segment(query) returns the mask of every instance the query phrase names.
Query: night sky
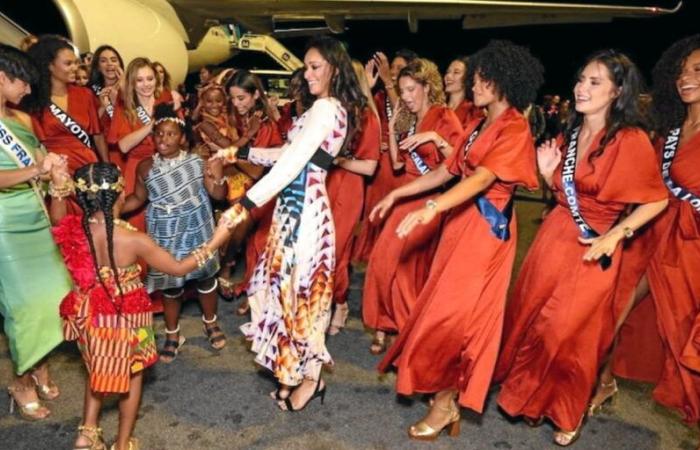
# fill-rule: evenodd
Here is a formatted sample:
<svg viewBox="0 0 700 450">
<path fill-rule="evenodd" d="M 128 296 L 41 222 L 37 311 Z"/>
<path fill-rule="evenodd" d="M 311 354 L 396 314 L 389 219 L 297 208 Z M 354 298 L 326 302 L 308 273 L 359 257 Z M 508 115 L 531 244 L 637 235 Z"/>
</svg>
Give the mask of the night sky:
<svg viewBox="0 0 700 450">
<path fill-rule="evenodd" d="M 534 55 L 540 58 L 546 69 L 546 84 L 541 93 L 556 92 L 568 96 L 571 89 L 574 73 L 586 56 L 596 50 L 611 47 L 624 51 L 637 63 L 648 78 L 652 67 L 664 49 L 677 39 L 700 31 L 700 1 L 686 0 L 682 10 L 674 15 L 651 19 L 617 20 L 608 24 L 545 25 L 481 30 L 461 30 L 461 21 L 420 21 L 418 34 L 411 34 L 405 21 L 346 21 L 347 32 L 338 37 L 346 42 L 352 56 L 364 61 L 375 51 L 380 49 L 390 53 L 402 47 L 409 48 L 433 60 L 444 70 L 454 56 L 471 54 L 492 39 L 508 39 L 530 48 Z M 47 13 L 54 6 L 48 1 L 31 2 L 33 15 L 19 2 L 3 2 L 2 11 L 36 35 L 47 32 L 65 33 L 57 16 Z M 262 55 L 241 54 L 225 64 L 251 68 L 278 68 L 270 59 Z M 283 39 L 284 43 L 301 58 L 306 38 Z M 650 4 L 672 8 L 676 2 L 660 0 L 653 1 L 635 0 L 626 3 L 638 5 Z M 37 3 L 42 3 L 46 13 L 37 15 Z M 607 3 L 600 1 L 588 3 Z"/>
</svg>

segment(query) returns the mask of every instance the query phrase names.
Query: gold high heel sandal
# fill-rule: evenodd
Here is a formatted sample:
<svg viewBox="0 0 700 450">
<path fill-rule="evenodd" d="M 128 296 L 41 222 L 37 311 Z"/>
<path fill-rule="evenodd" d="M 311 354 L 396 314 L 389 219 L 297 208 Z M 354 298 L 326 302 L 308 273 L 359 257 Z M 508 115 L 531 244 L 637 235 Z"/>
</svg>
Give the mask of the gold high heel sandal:
<svg viewBox="0 0 700 450">
<path fill-rule="evenodd" d="M 553 441 L 556 445 L 564 447 L 569 446 L 573 444 L 580 438 L 582 430 L 585 420 L 588 416 L 584 415 L 579 422 L 578 426 L 575 430 L 571 431 L 556 430 L 553 434 Z"/>
<path fill-rule="evenodd" d="M 22 404 L 18 401 L 16 396 L 18 392 L 34 391 L 34 387 L 24 387 L 8 386 L 7 390 L 10 397 L 10 406 L 9 410 L 10 414 L 14 414 L 15 404 L 18 408 L 18 412 L 23 419 L 31 421 L 36 421 L 45 419 L 49 417 L 52 412 L 42 405 L 40 401 L 34 401 Z M 40 411 L 45 411 L 45 413 L 41 413 Z"/>
<path fill-rule="evenodd" d="M 129 439 L 128 446 L 128 450 L 139 450 L 139 442 L 136 438 L 132 437 Z M 110 450 L 116 450 L 116 443 L 114 443 L 110 448 Z"/>
<path fill-rule="evenodd" d="M 102 429 L 98 427 L 86 426 L 82 425 L 78 427 L 78 434 L 83 436 L 91 442 L 89 444 L 81 446 L 74 446 L 74 450 L 105 450 L 106 448 L 102 435 Z"/>
<path fill-rule="evenodd" d="M 328 334 L 332 336 L 337 334 L 345 327 L 346 323 L 349 313 L 349 307 L 346 302 L 341 304 L 336 304 L 335 309 L 330 325 L 328 329 Z"/>
<path fill-rule="evenodd" d="M 408 435 L 410 439 L 425 441 L 435 441 L 443 430 L 447 430 L 449 437 L 457 437 L 460 433 L 460 423 L 461 415 L 458 407 L 451 403 L 451 407 L 447 408 L 444 408 L 438 405 L 435 405 L 438 409 L 445 412 L 449 412 L 451 416 L 448 423 L 443 428 L 435 429 L 430 426 L 423 420 L 409 427 L 408 431 Z"/>
<path fill-rule="evenodd" d="M 50 378 L 46 384 L 41 384 L 39 381 L 38 376 L 33 373 L 30 376 L 33 381 L 37 391 L 39 398 L 46 401 L 51 401 L 56 399 L 60 396 L 60 392 L 57 385 Z"/>
<path fill-rule="evenodd" d="M 619 390 L 615 378 L 613 381 L 607 384 L 602 382 L 599 383 L 599 387 L 603 389 L 607 390 L 611 389 L 609 393 L 602 400 L 597 403 L 591 402 L 588 407 L 587 414 L 588 416 L 592 416 L 602 411 L 606 403 L 613 404 L 617 396 Z"/>
</svg>

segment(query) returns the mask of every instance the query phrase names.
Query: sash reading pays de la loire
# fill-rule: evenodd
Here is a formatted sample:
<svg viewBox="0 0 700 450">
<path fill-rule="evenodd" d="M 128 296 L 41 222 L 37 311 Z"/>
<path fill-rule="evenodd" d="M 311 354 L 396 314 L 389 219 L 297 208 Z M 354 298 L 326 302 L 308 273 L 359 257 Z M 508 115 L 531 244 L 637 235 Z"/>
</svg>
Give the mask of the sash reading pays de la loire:
<svg viewBox="0 0 700 450">
<path fill-rule="evenodd" d="M 31 153 L 25 149 L 22 143 L 0 119 L 0 146 L 20 168 L 25 168 L 35 164 L 34 160 Z M 41 191 L 36 181 L 32 179 L 29 182 L 33 190 L 37 196 L 44 212 L 47 218 L 49 217 Z"/>
<path fill-rule="evenodd" d="M 671 166 L 676 155 L 680 139 L 681 127 L 669 131 L 664 144 L 661 167 L 663 180 L 668 188 L 675 197 L 682 201 L 687 201 L 692 207 L 696 213 L 700 214 L 700 196 L 696 195 L 683 187 L 676 184 L 670 176 Z"/>
<path fill-rule="evenodd" d="M 109 102 L 105 108 L 105 110 L 107 114 L 110 118 L 113 118 L 114 111 L 114 107 L 112 103 L 108 100 Z M 91 87 L 96 96 L 99 97 L 102 92 L 104 88 L 103 88 L 96 84 L 93 84 Z"/>
<path fill-rule="evenodd" d="M 59 106 L 52 102 L 49 106 L 50 111 L 54 116 L 72 135 L 89 149 L 93 149 L 93 147 L 90 135 L 84 130 L 80 124 L 76 121 L 66 112 L 62 110 Z"/>
<path fill-rule="evenodd" d="M 577 162 L 578 142 L 578 136 L 580 132 L 580 126 L 572 131 L 564 161 L 562 172 L 562 184 L 569 209 L 573 219 L 580 231 L 582 237 L 589 239 L 598 237 L 599 235 L 585 220 L 581 214 L 577 197 L 577 193 L 575 185 L 575 171 Z M 612 258 L 604 254 L 598 261 L 602 269 L 605 270 L 611 266 Z"/>
<path fill-rule="evenodd" d="M 512 195 L 502 211 L 498 210 L 486 197 L 484 194 L 480 194 L 475 197 L 475 202 L 478 210 L 482 216 L 490 225 L 492 234 L 497 238 L 504 241 L 509 240 L 510 236 L 509 224 L 512 217 L 513 205 L 513 197 Z M 486 119 L 482 119 L 481 121 L 468 138 L 464 147 L 464 163 L 466 164 L 467 154 L 478 136 L 484 125 Z"/>
</svg>

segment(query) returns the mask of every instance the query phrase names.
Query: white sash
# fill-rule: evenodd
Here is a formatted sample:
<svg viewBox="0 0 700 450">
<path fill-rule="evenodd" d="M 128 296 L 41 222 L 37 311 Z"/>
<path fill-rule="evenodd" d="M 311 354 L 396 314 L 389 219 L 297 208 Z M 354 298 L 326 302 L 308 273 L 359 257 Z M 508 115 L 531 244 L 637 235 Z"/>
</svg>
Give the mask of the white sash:
<svg viewBox="0 0 700 450">
<path fill-rule="evenodd" d="M 35 164 L 34 158 L 30 152 L 24 148 L 23 144 L 0 119 L 0 148 L 21 168 L 26 168 Z M 40 188 L 34 179 L 27 180 L 38 198 L 40 204 L 47 218 L 50 218 L 44 202 L 44 198 Z"/>
</svg>

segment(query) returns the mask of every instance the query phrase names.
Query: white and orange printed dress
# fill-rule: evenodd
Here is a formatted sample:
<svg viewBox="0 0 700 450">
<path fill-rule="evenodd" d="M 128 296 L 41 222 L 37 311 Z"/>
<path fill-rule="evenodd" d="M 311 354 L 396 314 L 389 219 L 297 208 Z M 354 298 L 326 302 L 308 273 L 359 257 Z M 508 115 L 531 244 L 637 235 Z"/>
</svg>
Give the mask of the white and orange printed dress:
<svg viewBox="0 0 700 450">
<path fill-rule="evenodd" d="M 311 108 L 295 122 L 288 134 L 287 143 L 278 149 L 251 148 L 246 156 L 239 152 L 239 158 L 247 157 L 250 162 L 272 167 L 268 174 L 257 182 L 239 203 L 245 207 L 259 207 L 276 197 L 276 206 L 265 249 L 257 263 L 248 290 L 252 320 L 241 328 L 252 344 L 256 362 L 272 371 L 280 383 L 291 386 L 299 385 L 304 379 L 318 379 L 323 365 L 333 363 L 325 344 L 325 333 L 330 320 L 335 262 L 335 230 L 326 188 L 327 170 L 316 164 L 317 152 L 325 152 L 327 159 L 332 159 L 341 151 L 347 132 L 347 115 L 339 101 L 333 98 L 316 99 Z"/>
</svg>

